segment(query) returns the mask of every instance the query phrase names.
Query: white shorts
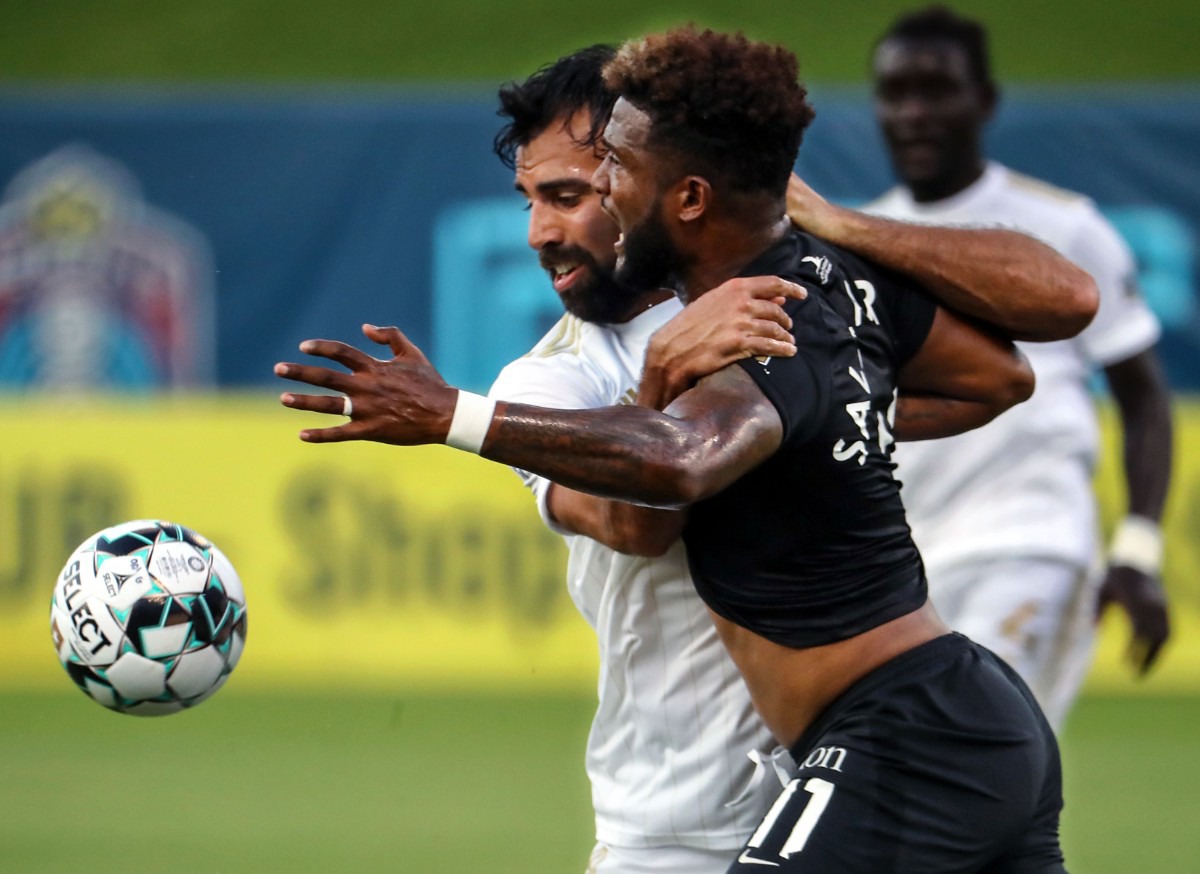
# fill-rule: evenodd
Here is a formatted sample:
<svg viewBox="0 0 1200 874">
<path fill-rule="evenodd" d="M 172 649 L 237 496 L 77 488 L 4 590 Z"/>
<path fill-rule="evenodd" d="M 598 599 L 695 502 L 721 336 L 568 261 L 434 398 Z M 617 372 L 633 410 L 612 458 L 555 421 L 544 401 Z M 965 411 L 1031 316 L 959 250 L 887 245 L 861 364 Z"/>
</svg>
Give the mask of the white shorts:
<svg viewBox="0 0 1200 874">
<path fill-rule="evenodd" d="M 929 577 L 930 596 L 939 613 L 951 627 L 996 653 L 1013 667 L 1031 689 L 1056 732 L 1060 730 L 1088 672 L 1092 660 L 1096 626 L 1094 614 L 1100 575 L 1062 561 L 1027 559 L 997 559 L 955 565 Z"/>
<path fill-rule="evenodd" d="M 724 874 L 737 857 L 740 848 L 727 850 L 708 850 L 675 846 L 643 848 L 616 847 L 599 842 L 593 850 L 585 874 Z"/>
</svg>

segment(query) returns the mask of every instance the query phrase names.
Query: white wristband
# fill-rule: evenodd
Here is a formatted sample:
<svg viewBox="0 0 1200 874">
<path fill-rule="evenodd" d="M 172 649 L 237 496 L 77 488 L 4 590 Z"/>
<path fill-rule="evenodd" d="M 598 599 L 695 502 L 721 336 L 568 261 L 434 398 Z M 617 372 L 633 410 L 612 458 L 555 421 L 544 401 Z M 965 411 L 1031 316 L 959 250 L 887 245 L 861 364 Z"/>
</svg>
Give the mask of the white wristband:
<svg viewBox="0 0 1200 874">
<path fill-rule="evenodd" d="M 1117 527 L 1109 551 L 1109 564 L 1128 567 L 1150 576 L 1158 576 L 1161 570 L 1163 551 L 1163 540 L 1160 526 L 1154 521 L 1143 516 L 1131 515 L 1124 518 Z"/>
<path fill-rule="evenodd" d="M 451 423 L 445 442 L 449 446 L 476 454 L 480 452 L 493 418 L 496 401 L 486 397 L 460 390 L 457 397 L 456 404 Z"/>
</svg>

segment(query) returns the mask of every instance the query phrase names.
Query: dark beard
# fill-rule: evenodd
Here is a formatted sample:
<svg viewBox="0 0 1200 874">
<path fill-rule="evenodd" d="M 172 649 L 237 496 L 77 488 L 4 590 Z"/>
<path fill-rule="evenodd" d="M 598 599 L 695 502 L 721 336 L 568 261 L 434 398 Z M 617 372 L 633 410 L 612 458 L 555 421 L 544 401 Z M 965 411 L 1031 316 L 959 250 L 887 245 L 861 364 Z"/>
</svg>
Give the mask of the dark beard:
<svg viewBox="0 0 1200 874">
<path fill-rule="evenodd" d="M 566 311 L 581 320 L 596 324 L 610 324 L 622 322 L 629 317 L 643 292 L 616 281 L 611 267 L 602 267 L 589 252 L 578 247 L 565 247 L 560 249 L 543 251 L 539 259 L 544 268 L 550 269 L 557 263 L 579 263 L 586 274 L 565 291 L 560 293 L 560 299 Z"/>
<path fill-rule="evenodd" d="M 658 288 L 674 287 L 674 281 L 684 264 L 683 256 L 670 239 L 665 225 L 659 217 L 657 211 L 653 211 L 624 234 L 623 257 L 619 259 L 614 275 L 617 281 L 645 291 Z"/>
</svg>

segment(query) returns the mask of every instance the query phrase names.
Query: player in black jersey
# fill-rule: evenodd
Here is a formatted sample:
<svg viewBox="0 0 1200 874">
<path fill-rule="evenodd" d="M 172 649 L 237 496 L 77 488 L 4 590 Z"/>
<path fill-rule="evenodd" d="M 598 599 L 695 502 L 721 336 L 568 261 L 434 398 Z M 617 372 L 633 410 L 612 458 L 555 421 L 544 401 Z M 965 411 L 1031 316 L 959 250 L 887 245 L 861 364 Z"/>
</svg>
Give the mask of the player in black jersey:
<svg viewBox="0 0 1200 874">
<path fill-rule="evenodd" d="M 737 872 L 769 867 L 798 872 L 1022 872 L 1063 870 L 1056 832 L 1061 790 L 1055 738 L 1022 684 L 987 652 L 948 632 L 926 600 L 920 559 L 909 538 L 888 456 L 890 439 L 974 424 L 996 411 L 984 404 L 919 391 L 939 371 L 955 371 L 955 319 L 902 276 L 791 229 L 783 215 L 784 192 L 809 111 L 790 53 L 743 38 L 686 29 L 625 45 L 606 73 L 620 96 L 604 137 L 607 154 L 593 182 L 619 226 L 617 276 L 638 286 L 670 283 L 689 302 L 733 275 L 772 272 L 823 291 L 787 304 L 798 346 L 794 358 L 740 361 L 696 382 L 660 380 L 639 399 L 650 406 L 567 412 L 483 401 L 447 386 L 415 347 L 393 328 L 368 334 L 391 345 L 394 359 L 378 361 L 343 344 L 309 340 L 301 349 L 343 363 L 351 374 L 291 364 L 277 366 L 279 375 L 351 394 L 353 421 L 337 428 L 301 432 L 311 442 L 370 439 L 400 444 L 446 442 L 596 494 L 661 506 L 692 506 L 685 536 L 699 587 L 764 719 L 802 767 L 731 869 Z M 328 412 L 342 410 L 340 398 L 285 394 L 286 406 Z M 896 401 L 899 380 L 916 390 Z M 651 371 L 675 372 L 652 360 Z"/>
</svg>

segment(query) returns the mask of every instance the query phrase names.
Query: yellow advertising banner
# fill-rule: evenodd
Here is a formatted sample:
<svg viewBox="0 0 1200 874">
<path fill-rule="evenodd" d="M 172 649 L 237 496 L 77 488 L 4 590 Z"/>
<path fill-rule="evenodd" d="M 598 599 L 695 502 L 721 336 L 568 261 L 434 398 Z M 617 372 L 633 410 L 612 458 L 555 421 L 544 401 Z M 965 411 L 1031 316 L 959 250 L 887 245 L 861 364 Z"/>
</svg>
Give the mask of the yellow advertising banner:
<svg viewBox="0 0 1200 874">
<path fill-rule="evenodd" d="M 592 688 L 595 682 L 596 641 L 565 593 L 565 545 L 540 523 L 531 497 L 509 469 L 446 447 L 405 448 L 365 444 L 314 446 L 301 443 L 296 432 L 323 417 L 283 409 L 274 395 L 142 401 L 112 398 L 88 403 L 8 399 L 0 407 L 0 638 L 1 685 L 67 683 L 50 641 L 48 615 L 52 586 L 69 553 L 89 534 L 116 522 L 141 518 L 162 518 L 191 527 L 217 544 L 240 572 L 249 606 L 246 651 L 230 684 L 246 686 L 285 685 Z"/>
<path fill-rule="evenodd" d="M 509 469 L 445 447 L 400 448 L 370 444 L 307 446 L 295 434 L 323 417 L 284 410 L 272 394 L 218 397 L 65 399 L 8 397 L 0 405 L 0 687 L 69 686 L 50 641 L 48 618 L 52 586 L 69 553 L 89 534 L 120 521 L 156 517 L 189 526 L 217 543 L 238 569 L 247 594 L 249 627 L 245 654 L 230 683 L 247 689 L 304 686 L 381 688 L 418 687 L 465 690 L 590 689 L 596 684 L 596 641 L 565 593 L 565 546 L 542 526 L 529 495 Z M 1152 678 L 1135 683 L 1121 661 L 1127 630 L 1120 616 L 1107 617 L 1091 685 L 1111 691 L 1200 691 L 1200 545 L 1195 541 L 1200 504 L 1200 404 L 1180 401 L 1177 463 L 1168 524 L 1167 579 L 1176 603 L 1176 638 Z M 1099 481 L 1109 523 L 1123 500 L 1110 451 Z"/>
</svg>

